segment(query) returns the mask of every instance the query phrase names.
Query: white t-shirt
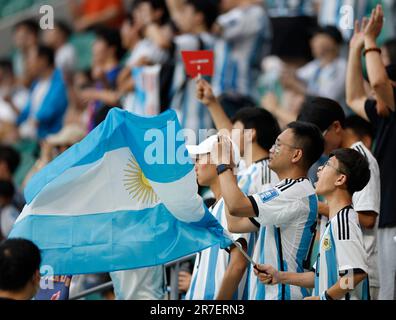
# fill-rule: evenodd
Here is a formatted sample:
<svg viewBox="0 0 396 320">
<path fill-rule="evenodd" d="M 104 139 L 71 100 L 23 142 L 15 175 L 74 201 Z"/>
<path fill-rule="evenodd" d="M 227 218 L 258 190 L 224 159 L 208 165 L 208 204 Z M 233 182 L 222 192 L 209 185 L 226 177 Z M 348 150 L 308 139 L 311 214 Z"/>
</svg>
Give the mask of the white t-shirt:
<svg viewBox="0 0 396 320">
<path fill-rule="evenodd" d="M 222 283 L 224 275 L 229 263 L 230 255 L 226 250 L 220 249 L 220 245 L 215 245 L 197 254 L 195 261 L 190 287 L 185 298 L 187 300 L 212 300 L 216 299 L 218 293 Z M 223 227 L 224 229 L 228 230 L 223 198 L 221 199 L 210 210 Z M 243 298 L 247 276 L 247 272 L 245 272 L 241 280 L 237 290 L 234 294 L 235 299 L 240 300 Z M 253 247 L 248 243 L 250 242 L 251 234 L 231 234 L 234 240 L 244 239 L 249 247 Z M 253 253 L 248 250 L 248 254 L 250 255 Z"/>
<path fill-rule="evenodd" d="M 303 263 L 307 256 L 313 233 L 312 227 L 315 223 L 317 214 L 317 197 L 310 181 L 306 178 L 296 179 L 285 179 L 274 187 L 263 192 L 249 197 L 255 210 L 257 217 L 251 219 L 252 223 L 261 227 L 254 255 L 255 262 L 261 264 L 270 264 L 281 270 L 292 272 L 304 272 Z M 290 300 L 301 299 L 308 295 L 307 289 L 295 286 L 285 285 L 266 286 L 252 277 L 250 281 L 255 281 L 254 285 L 249 285 L 249 300 Z"/>
<path fill-rule="evenodd" d="M 74 71 L 76 64 L 76 54 L 73 45 L 66 43 L 56 51 L 55 62 L 56 67 L 61 70 L 70 72 Z"/>
<path fill-rule="evenodd" d="M 115 294 L 117 300 L 160 300 L 164 298 L 164 267 L 160 265 L 152 267 L 139 269 L 127 270 L 112 272 L 110 274 L 113 284 Z"/>
<path fill-rule="evenodd" d="M 364 248 L 363 237 L 359 224 L 358 214 L 349 206 L 340 211 L 330 220 L 320 241 L 319 253 L 314 267 L 315 271 L 315 287 L 313 295 L 318 296 L 331 287 L 341 278 L 344 273 L 349 272 L 346 276 L 352 276 L 352 271 L 358 269 L 368 272 L 367 261 L 367 255 Z M 348 299 L 355 300 L 368 300 L 369 291 L 367 277 L 353 290 L 346 295 L 342 300 Z"/>
</svg>

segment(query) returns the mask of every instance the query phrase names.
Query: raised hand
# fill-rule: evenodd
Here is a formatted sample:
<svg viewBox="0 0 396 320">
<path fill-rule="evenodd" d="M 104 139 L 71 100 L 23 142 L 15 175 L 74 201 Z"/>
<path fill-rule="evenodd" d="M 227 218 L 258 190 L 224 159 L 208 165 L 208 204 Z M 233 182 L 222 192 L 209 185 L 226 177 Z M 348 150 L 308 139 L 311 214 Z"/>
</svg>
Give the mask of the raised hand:
<svg viewBox="0 0 396 320">
<path fill-rule="evenodd" d="M 363 49 L 364 45 L 364 39 L 365 35 L 364 31 L 368 23 L 368 18 L 364 17 L 362 20 L 361 25 L 359 25 L 359 21 L 357 20 L 355 21 L 354 28 L 354 33 L 350 41 L 350 47 L 351 49 L 355 49 L 360 51 Z"/>
<path fill-rule="evenodd" d="M 196 83 L 196 96 L 199 101 L 203 104 L 209 107 L 213 104 L 216 103 L 216 98 L 213 93 L 212 87 L 211 86 L 207 81 L 203 79 L 199 79 Z"/>
<path fill-rule="evenodd" d="M 383 26 L 384 18 L 384 13 L 381 5 L 376 5 L 378 6 L 374 9 L 373 9 L 369 20 L 366 26 L 363 28 L 365 37 L 369 38 L 369 39 L 373 40 L 377 39 L 377 38 L 381 32 Z"/>
</svg>

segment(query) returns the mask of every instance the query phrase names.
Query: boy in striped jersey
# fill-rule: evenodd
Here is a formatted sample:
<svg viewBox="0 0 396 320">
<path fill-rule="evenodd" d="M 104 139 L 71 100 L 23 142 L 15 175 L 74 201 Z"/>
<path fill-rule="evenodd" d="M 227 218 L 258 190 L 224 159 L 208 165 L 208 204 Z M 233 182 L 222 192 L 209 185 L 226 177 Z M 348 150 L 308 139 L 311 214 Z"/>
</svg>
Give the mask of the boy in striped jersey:
<svg viewBox="0 0 396 320">
<path fill-rule="evenodd" d="M 191 283 L 186 295 L 186 300 L 212 300 L 217 299 L 221 300 L 242 299 L 246 277 L 246 268 L 247 262 L 239 250 L 234 245 L 226 250 L 221 250 L 218 244 L 203 251 L 198 254 L 195 261 Z M 189 154 L 196 158 L 196 163 L 195 167 L 198 183 L 202 186 L 209 186 L 215 196 L 216 202 L 210 209 L 211 213 L 216 217 L 225 229 L 227 229 L 227 222 L 225 217 L 224 206 L 216 170 L 216 165 L 211 163 L 211 152 L 218 139 L 216 134 L 203 141 L 198 146 L 188 145 L 187 147 Z M 241 243 L 246 252 L 251 237 L 248 235 L 235 234 L 233 239 Z M 236 146 L 233 157 L 239 158 L 239 153 Z"/>
<path fill-rule="evenodd" d="M 368 260 L 370 284 L 370 294 L 372 299 L 377 299 L 379 291 L 379 276 L 377 262 L 377 246 L 376 242 L 378 225 L 378 217 L 380 210 L 380 173 L 377 161 L 368 148 L 361 140 L 367 140 L 359 133 L 357 127 L 362 126 L 363 119 L 350 118 L 346 121 L 344 113 L 340 105 L 336 102 L 332 100 L 324 98 L 315 98 L 307 101 L 303 107 L 298 119 L 316 124 L 322 132 L 325 140 L 325 154 L 327 155 L 334 150 L 341 147 L 354 149 L 361 153 L 368 161 L 371 175 L 368 184 L 360 191 L 355 193 L 352 200 L 354 208 L 358 214 L 359 222 L 362 228 L 364 243 L 365 248 L 368 254 Z M 319 212 L 321 216 L 320 229 L 320 235 L 322 235 L 326 227 L 328 220 L 329 210 L 327 204 L 319 202 Z M 366 122 L 366 126 L 370 124 Z"/>
<path fill-rule="evenodd" d="M 224 198 L 227 213 L 228 227 L 231 232 L 255 232 L 261 227 L 265 227 L 259 252 L 260 262 L 277 264 L 280 269 L 296 272 L 303 272 L 303 262 L 307 255 L 312 235 L 312 230 L 317 214 L 317 198 L 312 185 L 306 177 L 308 169 L 320 156 L 323 151 L 324 142 L 320 132 L 316 126 L 307 123 L 295 122 L 288 125 L 287 129 L 279 135 L 274 145 L 270 151 L 270 166 L 282 181 L 274 187 L 247 197 L 239 189 L 234 176 L 230 170 L 234 165 L 232 161 L 228 166 L 220 162 L 224 152 L 231 150 L 231 145 L 223 137 L 217 146 L 220 150 L 217 160 L 220 176 L 219 176 L 222 194 Z M 250 294 L 250 299 L 282 300 L 299 299 L 308 295 L 307 291 L 294 286 L 285 285 L 257 287 L 256 292 Z"/>
<path fill-rule="evenodd" d="M 364 156 L 355 150 L 346 148 L 336 150 L 330 155 L 330 159 L 318 169 L 317 193 L 325 197 L 329 205 L 329 222 L 320 241 L 320 248 L 313 271 L 301 273 L 279 271 L 271 265 L 258 265 L 256 273 L 263 283 L 274 285 L 283 284 L 291 284 L 307 288 L 314 288 L 313 296 L 307 299 L 316 300 L 369 300 L 369 291 L 367 271 L 367 256 L 364 248 L 363 239 L 358 217 L 352 206 L 352 197 L 354 193 L 364 189 L 370 178 L 370 172 L 368 163 Z"/>
</svg>

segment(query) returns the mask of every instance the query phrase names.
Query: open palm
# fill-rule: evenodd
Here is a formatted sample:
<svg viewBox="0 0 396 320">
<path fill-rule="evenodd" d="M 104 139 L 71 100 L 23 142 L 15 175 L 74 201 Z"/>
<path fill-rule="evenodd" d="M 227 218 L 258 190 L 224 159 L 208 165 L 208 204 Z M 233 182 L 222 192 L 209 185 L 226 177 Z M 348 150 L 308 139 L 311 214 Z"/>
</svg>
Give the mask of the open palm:
<svg viewBox="0 0 396 320">
<path fill-rule="evenodd" d="M 362 20 L 361 25 L 358 20 L 355 21 L 354 28 L 354 32 L 353 36 L 350 41 L 350 47 L 358 50 L 362 50 L 364 46 L 364 39 L 365 35 L 364 31 L 368 23 L 368 20 L 365 16 Z"/>
</svg>

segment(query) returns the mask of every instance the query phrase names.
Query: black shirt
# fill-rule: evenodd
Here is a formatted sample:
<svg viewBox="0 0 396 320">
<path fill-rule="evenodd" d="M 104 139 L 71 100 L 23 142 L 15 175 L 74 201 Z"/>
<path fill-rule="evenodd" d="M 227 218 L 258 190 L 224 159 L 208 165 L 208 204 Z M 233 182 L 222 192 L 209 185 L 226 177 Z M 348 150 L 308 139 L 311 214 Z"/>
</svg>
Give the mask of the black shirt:
<svg viewBox="0 0 396 320">
<path fill-rule="evenodd" d="M 367 100 L 365 103 L 365 110 L 368 117 L 375 130 L 375 140 L 374 155 L 378 162 L 380 170 L 381 188 L 381 205 L 379 219 L 379 228 L 392 227 L 396 226 L 396 142 L 396 113 L 392 111 L 389 117 L 380 117 L 377 113 L 375 100 Z M 396 90 L 395 92 L 395 101 L 396 99 Z"/>
</svg>

